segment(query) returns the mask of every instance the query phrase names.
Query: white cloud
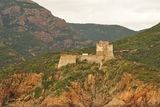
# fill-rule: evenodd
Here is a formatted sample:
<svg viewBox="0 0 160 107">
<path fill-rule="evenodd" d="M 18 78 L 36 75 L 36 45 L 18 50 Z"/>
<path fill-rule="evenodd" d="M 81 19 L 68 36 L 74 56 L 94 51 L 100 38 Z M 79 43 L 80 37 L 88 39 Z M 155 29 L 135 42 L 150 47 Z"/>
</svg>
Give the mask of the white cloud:
<svg viewBox="0 0 160 107">
<path fill-rule="evenodd" d="M 128 27 L 135 30 L 138 30 L 150 27 L 160 22 L 160 0 L 33 0 L 48 9 L 53 13 L 53 15 L 60 17 L 64 19 L 68 22 L 81 23 L 89 23 L 108 24 L 117 24 Z"/>
</svg>

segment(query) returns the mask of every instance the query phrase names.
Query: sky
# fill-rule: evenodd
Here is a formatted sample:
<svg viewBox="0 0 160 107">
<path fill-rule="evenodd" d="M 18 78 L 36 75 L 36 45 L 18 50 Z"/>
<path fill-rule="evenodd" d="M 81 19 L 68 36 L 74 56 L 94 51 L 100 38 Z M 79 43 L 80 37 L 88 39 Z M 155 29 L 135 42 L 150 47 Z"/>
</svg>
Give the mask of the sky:
<svg viewBox="0 0 160 107">
<path fill-rule="evenodd" d="M 134 30 L 141 30 L 155 25 L 160 22 L 160 0 L 32 0 L 34 1 L 51 11 L 53 15 L 64 19 L 68 22 L 73 23 L 88 23 L 105 24 L 109 25 L 116 24 L 124 26 Z"/>
</svg>

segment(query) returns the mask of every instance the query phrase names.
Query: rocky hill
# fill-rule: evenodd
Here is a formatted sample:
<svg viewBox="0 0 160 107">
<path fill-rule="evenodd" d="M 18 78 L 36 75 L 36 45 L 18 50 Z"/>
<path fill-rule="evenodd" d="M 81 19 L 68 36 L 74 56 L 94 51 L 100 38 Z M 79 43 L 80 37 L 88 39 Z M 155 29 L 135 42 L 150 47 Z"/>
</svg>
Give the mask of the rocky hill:
<svg viewBox="0 0 160 107">
<path fill-rule="evenodd" d="M 28 53 L 32 54 L 33 53 L 37 53 L 43 50 L 43 51 L 49 49 L 53 49 L 53 51 L 60 50 L 73 47 L 73 46 L 76 47 L 75 43 L 80 45 L 81 39 L 77 36 L 76 32 L 72 31 L 64 20 L 59 18 L 52 15 L 51 12 L 42 7 L 35 3 L 29 0 L 1 0 L 0 3 L 0 25 L 1 29 L 0 36 L 4 43 L 18 51 L 23 51 L 19 53 Z M 85 45 L 85 40 L 84 43 Z"/>
<path fill-rule="evenodd" d="M 160 71 L 154 68 L 145 65 L 141 63 L 134 62 L 126 60 L 117 56 L 113 60 L 105 62 L 101 70 L 99 70 L 99 64 L 91 64 L 85 61 L 70 65 L 64 67 L 60 69 L 57 69 L 58 59 L 59 61 L 60 54 L 51 53 L 43 55 L 21 64 L 16 66 L 11 66 L 7 68 L 2 70 L 0 74 L 1 79 L 0 82 L 2 87 L 0 89 L 0 103 L 7 106 L 17 107 L 21 107 L 25 106 L 29 107 L 35 106 L 42 107 L 55 106 L 66 107 L 70 106 L 75 107 L 101 107 L 128 106 L 133 107 L 137 106 L 140 107 L 153 106 L 158 107 L 160 103 L 160 87 L 160 74 L 159 76 Z"/>
<path fill-rule="evenodd" d="M 73 23 L 69 23 L 70 27 L 71 25 L 71 29 L 72 29 L 80 34 L 81 34 L 82 37 L 86 39 L 93 40 L 106 40 L 113 41 L 117 40 L 130 36 L 132 36 L 137 33 L 137 32 L 130 29 L 126 28 L 122 26 L 116 25 L 109 25 L 93 24 L 81 24 Z"/>
<path fill-rule="evenodd" d="M 92 41 L 85 40 L 80 37 L 76 32 L 71 30 L 67 23 L 66 24 L 65 20 L 59 18 L 52 15 L 51 12 L 42 7 L 34 2 L 30 0 L 0 0 L 0 47 L 4 49 L 2 51 L 0 54 L 1 57 L 0 60 L 3 60 L 4 62 L 0 61 L 0 65 L 5 62 L 10 62 L 6 59 L 10 60 L 14 59 L 14 57 L 10 57 L 13 55 L 8 55 L 8 51 L 13 50 L 11 54 L 18 53 L 18 54 L 23 57 L 18 59 L 22 60 L 20 59 L 24 59 L 27 57 L 31 57 L 43 52 L 54 51 L 58 51 L 71 48 L 79 48 L 80 46 L 84 46 L 90 44 L 92 44 Z M 5 56 L 5 61 L 4 59 Z"/>
</svg>

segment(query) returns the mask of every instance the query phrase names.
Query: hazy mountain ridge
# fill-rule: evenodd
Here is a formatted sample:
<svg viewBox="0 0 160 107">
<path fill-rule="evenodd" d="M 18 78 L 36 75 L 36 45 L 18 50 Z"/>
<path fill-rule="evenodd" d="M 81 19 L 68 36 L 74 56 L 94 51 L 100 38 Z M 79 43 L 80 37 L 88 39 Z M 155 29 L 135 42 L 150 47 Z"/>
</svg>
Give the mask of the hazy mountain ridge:
<svg viewBox="0 0 160 107">
<path fill-rule="evenodd" d="M 83 38 L 91 40 L 106 40 L 113 41 L 117 40 L 130 36 L 132 36 L 138 32 L 135 31 L 119 25 L 109 25 L 93 24 L 83 24 L 73 23 L 69 23 L 69 24 L 71 27 L 71 29 L 75 30 L 75 31 L 80 33 Z"/>
</svg>

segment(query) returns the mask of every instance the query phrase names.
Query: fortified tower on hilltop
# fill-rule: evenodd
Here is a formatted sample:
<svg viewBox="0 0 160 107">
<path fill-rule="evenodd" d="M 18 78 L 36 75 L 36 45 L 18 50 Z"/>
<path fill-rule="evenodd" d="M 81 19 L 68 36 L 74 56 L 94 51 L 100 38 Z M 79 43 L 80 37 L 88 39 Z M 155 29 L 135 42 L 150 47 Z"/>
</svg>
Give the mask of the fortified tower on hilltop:
<svg viewBox="0 0 160 107">
<path fill-rule="evenodd" d="M 69 64 L 75 64 L 77 59 L 79 59 L 81 61 L 85 60 L 91 63 L 98 63 L 100 64 L 100 68 L 102 67 L 103 61 L 106 61 L 114 58 L 113 49 L 113 45 L 111 44 L 107 41 L 99 41 L 96 45 L 96 55 L 88 55 L 88 53 L 87 53 L 80 55 L 67 55 L 65 54 L 61 55 L 58 66 L 58 68 L 62 68 L 60 67 L 65 66 Z"/>
<path fill-rule="evenodd" d="M 106 60 L 111 59 L 115 58 L 114 57 L 113 50 L 113 45 L 111 44 L 107 41 L 99 41 L 96 45 L 96 55 L 99 56 L 103 56 Z"/>
</svg>

